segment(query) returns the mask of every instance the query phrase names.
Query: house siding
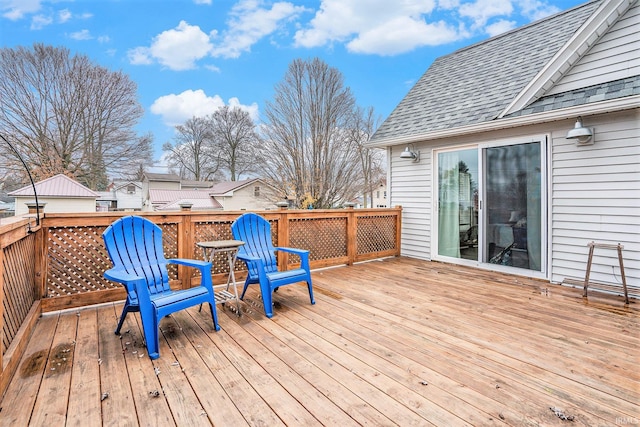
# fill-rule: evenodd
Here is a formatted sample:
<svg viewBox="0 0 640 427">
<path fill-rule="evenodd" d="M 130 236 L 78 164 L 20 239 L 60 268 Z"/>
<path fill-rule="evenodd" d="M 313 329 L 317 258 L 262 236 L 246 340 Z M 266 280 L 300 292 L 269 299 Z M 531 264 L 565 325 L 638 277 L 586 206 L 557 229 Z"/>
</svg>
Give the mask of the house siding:
<svg viewBox="0 0 640 427">
<path fill-rule="evenodd" d="M 92 212 L 96 212 L 96 198 L 55 198 L 43 196 L 38 196 L 38 201 L 40 204 L 45 203 L 44 209 L 44 213 L 71 213 Z M 27 197 L 16 197 L 15 202 L 15 215 L 18 216 L 28 213 L 28 208 L 25 203 L 30 203 L 35 201 L 34 195 Z"/>
<path fill-rule="evenodd" d="M 551 123 L 485 133 L 469 137 L 450 138 L 416 145 L 415 149 L 422 153 L 419 164 L 398 157 L 405 146 L 395 146 L 391 148 L 389 160 L 391 206 L 401 205 L 403 209 L 401 244 L 402 255 L 420 259 L 431 259 L 432 213 L 433 192 L 432 161 L 434 149 L 544 134 L 550 135 L 548 201 L 548 265 L 543 277 L 559 284 L 569 279 L 584 280 L 588 253 L 588 242 L 623 244 L 624 268 L 628 284 L 637 286 L 640 282 L 640 150 L 640 109 L 583 118 L 585 124 L 595 129 L 595 145 L 577 147 L 574 141 L 565 139 L 567 132 L 573 125 L 572 118 Z M 596 250 L 590 280 L 621 287 L 617 253 L 609 250 Z"/>
<path fill-rule="evenodd" d="M 640 14 L 640 4 L 636 4 L 629 9 L 599 41 L 576 64 L 550 91 L 546 92 L 545 96 L 569 91 L 621 79 L 640 74 Z"/>
<path fill-rule="evenodd" d="M 584 118 L 586 124 L 595 129 L 595 145 L 577 148 L 573 141 L 565 139 L 567 129 L 559 129 L 553 132 L 552 167 L 552 236 L 551 281 L 562 282 L 567 279 L 584 280 L 588 249 L 587 244 L 592 241 L 601 243 L 620 244 L 624 246 L 623 255 L 627 284 L 640 283 L 640 156 L 640 110 L 636 109 L 627 112 Z M 590 280 L 619 286 L 620 275 L 616 251 L 596 250 Z"/>
<path fill-rule="evenodd" d="M 431 202 L 432 198 L 431 183 L 432 166 L 430 149 L 426 147 L 415 147 L 421 151 L 420 162 L 416 163 L 410 160 L 398 158 L 405 146 L 396 146 L 391 149 L 389 158 L 390 164 L 390 202 L 389 206 L 402 206 L 401 255 L 421 259 L 430 259 L 431 219 Z"/>
</svg>

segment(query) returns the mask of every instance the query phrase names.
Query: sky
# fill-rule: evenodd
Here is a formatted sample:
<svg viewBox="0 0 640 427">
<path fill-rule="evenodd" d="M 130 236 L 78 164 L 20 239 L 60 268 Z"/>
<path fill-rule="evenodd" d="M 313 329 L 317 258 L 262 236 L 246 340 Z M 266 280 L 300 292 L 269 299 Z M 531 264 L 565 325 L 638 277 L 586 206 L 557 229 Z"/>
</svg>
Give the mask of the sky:
<svg viewBox="0 0 640 427">
<path fill-rule="evenodd" d="M 531 22 L 587 2 L 583 0 L 298 0 L 282 1 L 248 0 L 0 0 L 0 46 L 12 48 L 40 43 L 68 48 L 71 52 L 88 56 L 94 63 L 114 71 L 123 71 L 137 84 L 139 101 L 146 112 L 136 129 L 140 135 L 153 133 L 155 157 L 159 160 L 164 142 L 174 142 L 175 126 L 195 116 L 209 115 L 222 105 L 244 108 L 258 124 L 267 101 L 272 101 L 276 85 L 282 81 L 292 60 L 319 58 L 342 73 L 345 86 L 350 88 L 359 106 L 372 107 L 381 119 L 386 118 L 436 58 Z"/>
</svg>

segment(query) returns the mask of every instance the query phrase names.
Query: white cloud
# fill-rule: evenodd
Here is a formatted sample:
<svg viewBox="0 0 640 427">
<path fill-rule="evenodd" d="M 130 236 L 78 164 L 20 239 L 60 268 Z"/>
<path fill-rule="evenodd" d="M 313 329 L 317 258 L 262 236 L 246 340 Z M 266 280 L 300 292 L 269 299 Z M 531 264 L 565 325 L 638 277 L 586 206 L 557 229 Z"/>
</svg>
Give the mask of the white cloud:
<svg viewBox="0 0 640 427">
<path fill-rule="evenodd" d="M 203 117 L 211 114 L 226 104 L 219 95 L 207 96 L 203 90 L 199 89 L 197 90 L 187 90 L 177 95 L 173 94 L 162 96 L 155 100 L 149 109 L 153 114 L 160 115 L 164 123 L 169 126 L 174 126 L 182 124 L 192 117 Z M 258 107 L 256 103 L 249 105 L 244 105 L 239 102 L 238 98 L 233 97 L 229 100 L 228 105 L 232 107 L 238 107 L 248 112 L 254 120 L 258 118 Z"/>
<path fill-rule="evenodd" d="M 49 25 L 53 22 L 53 18 L 43 15 L 36 15 L 32 17 L 30 28 L 32 30 L 39 30 Z"/>
<path fill-rule="evenodd" d="M 475 2 L 462 4 L 459 8 L 459 14 L 464 17 L 473 19 L 475 28 L 484 27 L 490 18 L 501 16 L 509 16 L 513 11 L 513 6 L 510 0 L 476 0 Z"/>
<path fill-rule="evenodd" d="M 146 47 L 139 47 L 128 50 L 127 55 L 130 63 L 134 65 L 149 65 L 153 63 L 153 59 L 151 55 L 150 49 Z"/>
<path fill-rule="evenodd" d="M 132 64 L 150 64 L 155 60 L 173 70 L 185 70 L 195 68 L 195 62 L 200 59 L 208 55 L 212 47 L 208 35 L 201 30 L 199 26 L 193 26 L 182 20 L 177 27 L 173 29 L 165 31 L 155 37 L 150 47 L 138 47 L 128 51 L 128 56 Z"/>
<path fill-rule="evenodd" d="M 407 0 L 396 2 L 385 0 L 322 0 L 320 8 L 308 26 L 295 33 L 295 44 L 300 47 L 312 48 L 331 44 L 335 42 L 346 43 L 348 49 L 353 52 L 387 55 L 393 55 L 409 51 L 421 46 L 447 43 L 459 38 L 457 23 L 449 24 L 442 21 L 431 22 L 427 20 L 436 7 L 435 0 L 417 1 Z M 445 6 L 452 7 L 457 3 L 447 0 Z"/>
<path fill-rule="evenodd" d="M 0 0 L 0 8 L 2 11 L 2 16 L 8 19 L 13 20 L 18 20 L 24 17 L 25 15 L 35 13 L 40 10 L 41 6 L 40 0 Z"/>
<path fill-rule="evenodd" d="M 495 35 L 501 34 L 516 28 L 517 24 L 515 21 L 500 20 L 487 26 L 485 30 L 490 37 L 497 36 Z"/>
<path fill-rule="evenodd" d="M 534 21 L 556 13 L 560 11 L 558 7 L 548 4 L 547 2 L 535 0 L 520 0 L 515 2 L 521 9 L 523 15 L 532 21 Z"/>
<path fill-rule="evenodd" d="M 58 21 L 62 23 L 69 21 L 72 17 L 72 13 L 67 9 L 64 9 L 58 12 Z"/>
<path fill-rule="evenodd" d="M 239 57 L 242 53 L 250 50 L 251 46 L 261 39 L 277 30 L 282 22 L 290 21 L 300 15 L 306 9 L 301 6 L 295 6 L 291 3 L 285 2 L 278 2 L 273 4 L 270 9 L 261 7 L 259 2 L 252 0 L 245 0 L 234 6 L 231 12 L 231 17 L 228 30 L 223 33 L 222 41 L 212 51 L 212 55 L 216 57 L 235 58 Z"/>
<path fill-rule="evenodd" d="M 422 20 L 418 20 L 407 17 L 398 17 L 370 30 L 362 32 L 354 39 L 347 43 L 348 50 L 353 52 L 370 54 L 391 55 L 407 52 L 422 46 L 444 44 L 455 40 L 459 37 L 456 29 L 441 21 L 436 23 L 427 23 Z"/>
<path fill-rule="evenodd" d="M 93 39 L 88 29 L 83 29 L 83 30 L 69 34 L 69 38 L 76 40 L 88 40 Z"/>
<path fill-rule="evenodd" d="M 103 44 L 105 43 L 109 43 L 111 40 L 109 36 L 105 35 L 101 36 L 100 36 L 97 38 L 98 42 Z"/>
<path fill-rule="evenodd" d="M 194 4 L 201 5 L 210 5 L 212 4 L 212 0 L 194 0 Z"/>
</svg>

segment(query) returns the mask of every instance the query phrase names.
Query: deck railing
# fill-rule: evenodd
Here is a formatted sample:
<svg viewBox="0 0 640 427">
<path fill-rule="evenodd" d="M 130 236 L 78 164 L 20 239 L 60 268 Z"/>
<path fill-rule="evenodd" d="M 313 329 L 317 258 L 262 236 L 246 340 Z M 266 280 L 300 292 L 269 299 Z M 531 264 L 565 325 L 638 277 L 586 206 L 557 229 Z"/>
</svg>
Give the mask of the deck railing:
<svg viewBox="0 0 640 427">
<path fill-rule="evenodd" d="M 111 213 L 82 214 L 46 214 L 39 227 L 35 228 L 33 218 L 22 218 L 0 226 L 0 309 L 2 325 L 2 352 L 0 356 L 0 395 L 5 390 L 23 352 L 36 320 L 44 312 L 120 300 L 125 298 L 123 287 L 103 279 L 103 272 L 111 266 L 101 235 L 105 228 L 118 218 L 129 213 Z M 401 207 L 378 209 L 292 210 L 263 211 L 259 212 L 272 224 L 272 237 L 274 245 L 309 249 L 312 269 L 353 263 L 400 254 Z M 213 212 L 182 211 L 169 213 L 136 213 L 150 219 L 163 229 L 165 257 L 203 259 L 203 254 L 197 245 L 199 241 L 232 239 L 230 225 L 242 212 Z M 169 271 L 172 288 L 188 288 L 199 282 L 200 278 L 190 268 L 172 266 Z M 213 283 L 222 283 L 228 275 L 229 267 L 222 254 L 213 260 Z M 285 256 L 278 257 L 279 268 L 286 269 L 299 262 L 296 256 Z M 239 262 L 235 265 L 236 277 L 242 279 L 246 271 L 243 264 Z"/>
</svg>

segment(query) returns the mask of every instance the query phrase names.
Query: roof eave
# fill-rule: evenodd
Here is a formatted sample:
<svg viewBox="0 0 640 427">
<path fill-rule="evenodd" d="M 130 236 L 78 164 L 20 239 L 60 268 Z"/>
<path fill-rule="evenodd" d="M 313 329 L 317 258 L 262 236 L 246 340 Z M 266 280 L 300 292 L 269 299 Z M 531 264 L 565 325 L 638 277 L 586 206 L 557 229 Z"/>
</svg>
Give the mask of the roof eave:
<svg viewBox="0 0 640 427">
<path fill-rule="evenodd" d="M 571 107 L 509 118 L 503 118 L 492 121 L 459 127 L 395 138 L 387 138 L 367 143 L 367 146 L 381 148 L 391 146 L 422 142 L 427 141 L 491 131 L 499 130 L 563 120 L 574 117 L 592 115 L 638 108 L 640 104 L 640 95 L 632 96 Z"/>
</svg>

